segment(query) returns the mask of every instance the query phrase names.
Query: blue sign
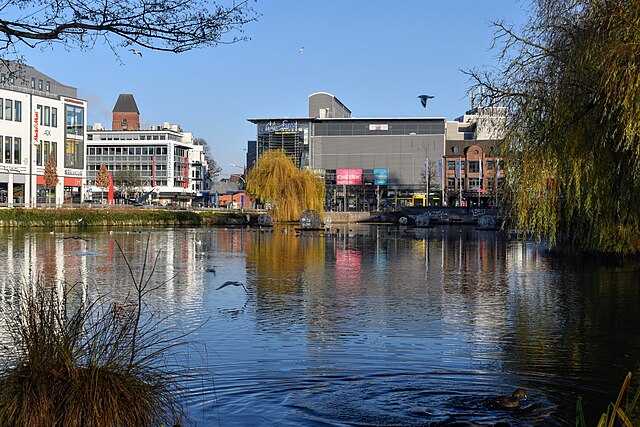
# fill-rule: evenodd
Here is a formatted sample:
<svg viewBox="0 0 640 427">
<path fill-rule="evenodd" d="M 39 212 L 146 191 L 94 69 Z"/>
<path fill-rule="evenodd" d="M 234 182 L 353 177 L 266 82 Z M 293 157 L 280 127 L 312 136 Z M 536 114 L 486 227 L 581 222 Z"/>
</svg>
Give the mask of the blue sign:
<svg viewBox="0 0 640 427">
<path fill-rule="evenodd" d="M 374 185 L 387 185 L 388 183 L 388 169 L 386 168 L 375 168 L 374 171 Z"/>
<path fill-rule="evenodd" d="M 456 179 L 461 179 L 461 160 L 455 160 L 455 175 Z"/>
</svg>

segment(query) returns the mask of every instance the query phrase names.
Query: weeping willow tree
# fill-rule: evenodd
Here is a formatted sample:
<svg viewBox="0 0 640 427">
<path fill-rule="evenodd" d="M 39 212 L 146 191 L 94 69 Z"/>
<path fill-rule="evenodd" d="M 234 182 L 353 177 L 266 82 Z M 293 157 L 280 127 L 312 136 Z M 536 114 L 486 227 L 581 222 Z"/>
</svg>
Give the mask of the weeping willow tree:
<svg viewBox="0 0 640 427">
<path fill-rule="evenodd" d="M 488 104 L 506 107 L 508 113 L 506 135 L 502 148 L 502 155 L 506 161 L 507 206 L 515 227 L 556 244 L 560 238 L 585 249 L 622 254 L 640 253 L 640 102 L 640 2 L 620 0 L 534 0 L 529 22 L 522 28 L 517 30 L 503 22 L 496 22 L 499 65 L 493 70 L 473 70 L 468 72 L 474 84 L 488 94 Z"/>
<path fill-rule="evenodd" d="M 323 213 L 323 203 L 325 190 L 323 181 L 311 172 L 306 170 L 301 170 L 297 168 L 291 158 L 287 156 L 284 150 L 274 150 L 263 153 L 247 176 L 247 190 L 264 201 L 269 201 L 272 206 L 272 215 L 275 220 L 284 221 L 295 221 L 299 219 L 302 212 L 307 209 L 313 209 L 320 213 Z"/>
</svg>

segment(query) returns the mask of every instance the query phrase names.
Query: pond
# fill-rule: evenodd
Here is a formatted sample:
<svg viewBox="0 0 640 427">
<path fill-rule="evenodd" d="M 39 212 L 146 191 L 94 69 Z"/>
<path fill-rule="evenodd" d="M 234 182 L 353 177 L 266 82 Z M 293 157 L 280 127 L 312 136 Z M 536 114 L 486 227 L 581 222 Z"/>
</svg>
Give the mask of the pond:
<svg viewBox="0 0 640 427">
<path fill-rule="evenodd" d="M 582 395 L 589 425 L 593 425 L 610 400 L 614 400 L 628 370 L 637 372 L 640 353 L 640 266 L 587 256 L 560 257 L 533 243 L 509 240 L 503 233 L 482 231 L 462 225 L 419 229 L 382 225 L 337 225 L 328 232 L 299 232 L 292 227 L 256 228 L 105 230 L 3 230 L 0 246 L 0 303 L 11 304 L 22 285 L 41 275 L 81 287 L 82 297 L 91 300 L 99 294 L 123 302 L 131 291 L 131 280 L 119 244 L 136 272 L 141 267 L 148 238 L 150 254 L 158 260 L 152 281 L 161 287 L 148 297 L 149 306 L 166 314 L 182 328 L 191 331 L 192 346 L 177 355 L 188 374 L 181 381 L 186 390 L 184 400 L 195 425 L 244 426 L 491 425 L 502 422 L 512 425 L 575 425 L 575 401 Z M 518 409 L 494 409 L 487 402 L 521 387 L 531 395 Z M 228 280 L 245 285 L 219 287 Z"/>
</svg>

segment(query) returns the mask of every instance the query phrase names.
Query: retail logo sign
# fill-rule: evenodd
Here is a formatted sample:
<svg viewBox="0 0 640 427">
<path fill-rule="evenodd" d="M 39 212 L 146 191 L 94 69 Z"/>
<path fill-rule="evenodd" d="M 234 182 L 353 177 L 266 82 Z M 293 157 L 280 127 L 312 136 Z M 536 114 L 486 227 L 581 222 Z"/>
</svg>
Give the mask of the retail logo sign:
<svg viewBox="0 0 640 427">
<path fill-rule="evenodd" d="M 369 124 L 369 130 L 372 131 L 388 131 L 389 129 L 389 125 L 387 124 Z"/>
<path fill-rule="evenodd" d="M 362 169 L 348 168 L 350 169 L 336 169 L 336 185 L 360 185 L 362 182 Z"/>
<path fill-rule="evenodd" d="M 34 110 L 33 118 L 33 140 L 35 144 L 39 144 L 39 112 L 38 110 Z"/>
<path fill-rule="evenodd" d="M 388 169 L 386 168 L 374 168 L 374 185 L 387 185 L 388 183 Z"/>
<path fill-rule="evenodd" d="M 297 128 L 297 122 L 289 122 L 288 120 L 284 120 L 280 122 L 275 121 L 271 121 L 265 125 L 264 130 L 267 133 L 284 134 L 288 134 L 297 133 L 298 129 Z"/>
</svg>

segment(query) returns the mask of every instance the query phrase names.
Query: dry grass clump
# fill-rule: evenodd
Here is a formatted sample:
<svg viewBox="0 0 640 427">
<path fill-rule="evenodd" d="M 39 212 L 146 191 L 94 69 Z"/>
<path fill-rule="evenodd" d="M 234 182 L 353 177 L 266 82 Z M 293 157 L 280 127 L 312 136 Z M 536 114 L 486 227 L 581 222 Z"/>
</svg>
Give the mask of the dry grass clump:
<svg viewBox="0 0 640 427">
<path fill-rule="evenodd" d="M 184 334 L 177 335 L 162 325 L 165 319 L 144 312 L 144 297 L 153 289 L 149 286 L 152 270 L 146 277 L 144 266 L 139 279 L 135 277 L 127 261 L 135 286 L 136 303 L 124 307 L 105 303 L 103 299 L 87 304 L 70 299 L 75 286 L 66 291 L 41 279 L 22 292 L 17 305 L 1 310 L 11 339 L 2 348 L 0 371 L 0 426 L 148 426 L 166 424 L 173 425 L 183 421 L 184 413 L 178 400 L 179 395 L 174 373 L 164 359 L 168 351 L 183 343 Z"/>
</svg>

